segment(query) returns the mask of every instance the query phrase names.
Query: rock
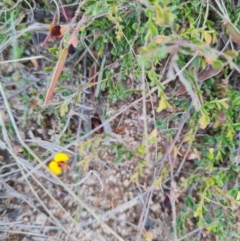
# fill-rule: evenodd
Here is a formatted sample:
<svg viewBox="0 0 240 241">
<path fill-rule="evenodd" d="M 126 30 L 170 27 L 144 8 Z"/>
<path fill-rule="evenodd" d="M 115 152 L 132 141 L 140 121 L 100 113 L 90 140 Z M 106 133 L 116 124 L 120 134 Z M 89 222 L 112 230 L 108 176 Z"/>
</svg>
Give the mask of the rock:
<svg viewBox="0 0 240 241">
<path fill-rule="evenodd" d="M 126 189 L 128 187 L 130 182 L 128 181 L 130 180 L 126 179 L 123 181 L 123 185 Z"/>
<path fill-rule="evenodd" d="M 150 208 L 152 212 L 156 213 L 159 212 L 160 208 L 161 209 L 159 204 L 157 203 L 153 203 L 155 204 L 152 204 Z"/>
<path fill-rule="evenodd" d="M 44 214 L 38 214 L 36 218 L 35 224 L 44 225 L 47 219 L 47 216 Z"/>
</svg>

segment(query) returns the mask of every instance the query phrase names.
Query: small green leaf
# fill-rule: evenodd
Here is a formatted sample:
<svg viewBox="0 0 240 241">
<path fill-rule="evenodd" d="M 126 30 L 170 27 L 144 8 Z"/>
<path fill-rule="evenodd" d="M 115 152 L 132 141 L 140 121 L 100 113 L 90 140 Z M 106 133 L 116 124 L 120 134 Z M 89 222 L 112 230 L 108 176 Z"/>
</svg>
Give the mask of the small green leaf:
<svg viewBox="0 0 240 241">
<path fill-rule="evenodd" d="M 217 208 L 214 213 L 214 215 L 218 218 L 220 218 L 223 214 L 222 209 L 221 208 Z"/>
<path fill-rule="evenodd" d="M 236 123 L 232 126 L 234 127 L 235 131 L 240 131 L 240 123 Z"/>
<path fill-rule="evenodd" d="M 193 200 L 190 196 L 187 196 L 186 199 L 186 206 L 190 208 L 194 208 L 195 206 L 195 204 Z"/>
<path fill-rule="evenodd" d="M 214 60 L 212 65 L 214 69 L 216 69 L 221 70 L 223 67 L 223 63 L 222 62 L 218 60 Z"/>
<path fill-rule="evenodd" d="M 208 159 L 213 160 L 214 158 L 214 150 L 215 149 L 211 148 L 208 150 L 207 157 Z"/>
<path fill-rule="evenodd" d="M 82 94 L 80 92 L 77 96 L 77 102 L 80 103 L 82 98 Z"/>
<path fill-rule="evenodd" d="M 233 102 L 233 106 L 236 107 L 240 106 L 240 97 L 237 97 Z"/>
<path fill-rule="evenodd" d="M 163 121 L 159 120 L 157 122 L 156 120 L 155 127 L 158 128 L 165 130 L 167 127 L 167 123 Z"/>
<path fill-rule="evenodd" d="M 236 51 L 230 50 L 226 50 L 228 51 L 223 52 L 230 57 L 234 58 L 238 56 L 238 52 Z"/>
<path fill-rule="evenodd" d="M 225 219 L 221 219 L 220 218 L 219 223 L 221 226 L 222 227 L 226 227 L 227 225 L 227 221 Z"/>
<path fill-rule="evenodd" d="M 55 54 L 58 50 L 58 48 L 56 47 L 51 47 L 53 48 L 49 48 L 48 51 L 50 53 L 51 53 Z"/>
<path fill-rule="evenodd" d="M 157 35 L 158 32 L 156 27 L 151 23 L 149 24 L 149 28 L 150 28 L 153 35 Z"/>
<path fill-rule="evenodd" d="M 134 155 L 129 151 L 127 151 L 125 155 L 128 160 L 132 159 Z"/>
<path fill-rule="evenodd" d="M 206 106 L 207 109 L 214 109 L 215 108 L 215 104 L 213 103 L 207 103 Z"/>
<path fill-rule="evenodd" d="M 132 27 L 135 31 L 138 27 L 138 23 L 134 23 L 132 26 Z"/>
<path fill-rule="evenodd" d="M 149 135 L 149 141 L 151 144 L 155 144 L 157 140 L 157 129 L 156 128 L 154 129 L 153 130 Z"/>
<path fill-rule="evenodd" d="M 209 32 L 204 31 L 203 34 L 204 39 L 207 44 L 211 44 L 212 40 L 212 38 L 211 34 L 207 33 Z"/>
<path fill-rule="evenodd" d="M 199 205 L 194 213 L 194 217 L 202 217 L 202 207 L 203 206 Z"/>
<path fill-rule="evenodd" d="M 208 224 L 212 223 L 212 218 L 208 215 L 206 215 L 205 220 L 207 224 Z"/>
<path fill-rule="evenodd" d="M 44 70 L 46 72 L 52 72 L 53 70 L 53 68 L 51 67 L 45 67 Z"/>
<path fill-rule="evenodd" d="M 66 113 L 68 112 L 68 104 L 67 103 L 63 103 L 60 107 L 60 115 L 62 118 L 65 114 Z"/>
<path fill-rule="evenodd" d="M 157 74 L 156 74 L 154 69 L 152 67 L 152 69 L 148 71 L 148 76 L 152 83 L 152 86 L 155 86 L 157 81 Z"/>
<path fill-rule="evenodd" d="M 123 156 L 121 155 L 117 156 L 117 158 L 115 159 L 115 163 L 118 164 L 123 160 Z"/>
<path fill-rule="evenodd" d="M 141 156 L 142 155 L 146 153 L 146 147 L 142 145 L 139 145 L 137 149 L 137 154 Z"/>
</svg>

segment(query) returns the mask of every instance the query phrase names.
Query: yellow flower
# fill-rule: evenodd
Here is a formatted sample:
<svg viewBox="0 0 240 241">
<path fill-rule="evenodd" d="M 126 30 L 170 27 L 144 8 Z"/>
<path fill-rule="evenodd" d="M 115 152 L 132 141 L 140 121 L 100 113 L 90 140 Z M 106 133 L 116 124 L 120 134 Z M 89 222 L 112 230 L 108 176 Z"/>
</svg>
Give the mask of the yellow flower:
<svg viewBox="0 0 240 241">
<path fill-rule="evenodd" d="M 62 152 L 55 154 L 53 161 L 54 160 L 56 162 L 65 162 L 69 161 L 69 158 L 67 154 Z"/>
<path fill-rule="evenodd" d="M 53 161 L 51 161 L 48 166 L 52 173 L 57 174 L 55 175 L 60 175 L 62 173 L 62 169 L 58 164 L 57 162 Z"/>
<path fill-rule="evenodd" d="M 69 160 L 68 154 L 60 152 L 62 153 L 57 153 L 54 157 L 52 161 L 50 162 L 48 166 L 52 173 L 57 174 L 55 175 L 60 175 L 62 173 L 62 169 L 66 169 L 68 166 L 66 162 L 70 161 Z"/>
</svg>

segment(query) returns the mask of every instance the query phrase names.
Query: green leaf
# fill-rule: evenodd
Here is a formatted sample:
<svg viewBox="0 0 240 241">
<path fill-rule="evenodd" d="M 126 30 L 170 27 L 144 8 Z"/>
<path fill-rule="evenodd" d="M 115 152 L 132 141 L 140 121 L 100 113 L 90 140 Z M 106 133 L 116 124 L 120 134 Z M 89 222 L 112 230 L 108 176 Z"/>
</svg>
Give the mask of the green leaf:
<svg viewBox="0 0 240 241">
<path fill-rule="evenodd" d="M 222 69 L 224 65 L 223 64 L 220 60 L 214 60 L 212 65 L 214 69 L 221 70 Z"/>
<path fill-rule="evenodd" d="M 136 30 L 137 30 L 138 26 L 138 23 L 134 23 L 132 26 L 133 29 Z"/>
<path fill-rule="evenodd" d="M 150 22 L 149 27 L 153 35 L 157 35 L 158 32 L 156 27 L 151 23 Z"/>
<path fill-rule="evenodd" d="M 129 151 L 127 151 L 125 155 L 128 160 L 130 160 L 135 156 Z"/>
<path fill-rule="evenodd" d="M 222 227 L 226 227 L 228 223 L 227 222 L 225 219 L 221 219 L 220 218 L 219 223 L 221 226 Z"/>
<path fill-rule="evenodd" d="M 194 38 L 191 38 L 192 43 L 193 43 L 200 46 L 204 43 L 200 40 L 199 39 L 199 38 L 192 37 Z"/>
<path fill-rule="evenodd" d="M 198 69 L 200 65 L 200 58 L 199 57 L 195 57 L 192 62 L 191 65 L 192 66 L 196 69 Z"/>
<path fill-rule="evenodd" d="M 152 86 L 155 86 L 157 81 L 157 74 L 156 74 L 154 69 L 152 67 L 152 69 L 148 71 L 148 76 L 152 83 Z"/>
<path fill-rule="evenodd" d="M 66 113 L 68 112 L 68 104 L 67 103 L 63 103 L 60 107 L 60 115 L 62 118 L 65 114 Z"/>
<path fill-rule="evenodd" d="M 192 198 L 193 197 L 188 196 L 186 198 L 186 206 L 190 208 L 194 208 L 195 207 L 195 203 Z"/>
<path fill-rule="evenodd" d="M 236 131 L 240 131 L 240 123 L 236 123 L 234 124 L 233 125 L 233 126 L 235 130 Z"/>
<path fill-rule="evenodd" d="M 44 70 L 46 72 L 52 72 L 53 70 L 53 68 L 51 67 L 45 67 Z"/>
<path fill-rule="evenodd" d="M 207 44 L 211 44 L 212 40 L 212 38 L 211 34 L 207 33 L 209 32 L 204 31 L 203 34 L 204 39 Z"/>
<path fill-rule="evenodd" d="M 105 91 L 107 83 L 107 81 L 103 81 L 101 84 L 101 90 L 104 91 Z"/>
<path fill-rule="evenodd" d="M 236 107 L 240 106 L 240 97 L 237 97 L 233 102 L 233 106 Z"/>
<path fill-rule="evenodd" d="M 208 224 L 212 223 L 212 219 L 208 214 L 205 218 L 206 223 Z"/>
<path fill-rule="evenodd" d="M 123 155 L 118 155 L 120 156 L 117 156 L 116 160 L 115 158 L 115 163 L 118 164 L 123 160 Z"/>
<path fill-rule="evenodd" d="M 157 122 L 156 120 L 155 127 L 158 128 L 165 130 L 167 127 L 167 123 L 160 120 L 158 120 Z"/>
<path fill-rule="evenodd" d="M 234 58 L 238 56 L 238 52 L 236 51 L 230 50 L 226 50 L 228 51 L 223 52 L 230 57 Z"/>
<path fill-rule="evenodd" d="M 220 218 L 223 214 L 222 209 L 220 207 L 216 209 L 214 213 L 214 214 L 216 218 Z"/>
<path fill-rule="evenodd" d="M 77 96 L 77 99 L 76 99 L 78 103 L 80 103 L 82 98 L 82 94 L 80 92 Z"/>
<path fill-rule="evenodd" d="M 157 54 L 158 60 L 160 60 L 166 58 L 167 54 L 168 54 L 167 49 L 165 45 L 161 46 L 159 46 L 157 50 Z"/>
<path fill-rule="evenodd" d="M 58 50 L 58 48 L 56 47 L 51 47 L 53 48 L 49 48 L 48 51 L 50 53 L 51 53 L 55 54 Z"/>
<path fill-rule="evenodd" d="M 149 140 L 150 144 L 155 144 L 157 140 L 157 129 L 156 128 L 154 129 L 153 130 L 149 135 Z"/>
<path fill-rule="evenodd" d="M 215 104 L 213 103 L 207 103 L 206 106 L 207 109 L 214 109 L 215 108 Z"/>
<path fill-rule="evenodd" d="M 203 206 L 199 205 L 194 213 L 194 217 L 202 217 L 202 207 Z"/>
<path fill-rule="evenodd" d="M 137 149 L 137 154 L 141 156 L 142 155 L 146 153 L 146 147 L 142 145 L 139 145 Z"/>
<path fill-rule="evenodd" d="M 213 160 L 214 158 L 214 148 L 209 148 L 207 156 L 210 160 Z"/>
</svg>

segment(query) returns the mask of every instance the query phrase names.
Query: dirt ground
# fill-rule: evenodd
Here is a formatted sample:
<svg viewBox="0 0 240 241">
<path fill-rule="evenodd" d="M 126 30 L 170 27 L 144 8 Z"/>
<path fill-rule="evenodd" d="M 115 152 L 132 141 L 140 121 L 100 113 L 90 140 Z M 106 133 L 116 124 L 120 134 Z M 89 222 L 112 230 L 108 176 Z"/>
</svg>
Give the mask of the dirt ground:
<svg viewBox="0 0 240 241">
<path fill-rule="evenodd" d="M 2 223 L 1 228 L 1 240 L 21 241 L 40 240 L 152 240 L 170 241 L 173 237 L 170 230 L 172 219 L 169 210 L 168 192 L 169 188 L 166 185 L 166 192 L 154 185 L 154 162 L 156 158 L 156 150 L 163 148 L 163 138 L 159 135 L 157 142 L 149 146 L 149 158 L 141 169 L 141 175 L 136 176 L 140 159 L 137 155 L 129 160 L 125 158 L 119 163 L 115 162 L 116 152 L 109 149 L 112 143 L 119 143 L 132 152 L 136 154 L 136 148 L 141 144 L 144 130 L 144 119 L 147 120 L 148 134 L 153 130 L 155 120 L 161 116 L 155 116 L 154 110 L 158 105 L 157 97 L 154 93 L 147 103 L 147 112 L 145 116 L 142 111 L 143 107 L 142 100 L 138 101 L 141 95 L 134 95 L 113 105 L 103 96 L 102 101 L 108 104 L 107 119 L 114 119 L 108 123 L 103 122 L 103 134 L 94 134 L 89 137 L 91 141 L 95 142 L 99 135 L 102 141 L 96 146 L 96 150 L 92 147 L 86 151 L 85 156 L 94 153 L 87 164 L 77 161 L 79 149 L 83 142 L 76 136 L 70 141 L 75 145 L 60 145 L 52 142 L 57 134 L 62 131 L 63 125 L 58 125 L 62 118 L 55 114 L 46 114 L 42 123 L 37 123 L 36 113 L 34 109 L 41 105 L 35 96 L 37 91 L 45 92 L 45 84 L 40 81 L 46 75 L 41 71 L 35 70 L 31 63 L 17 64 L 17 71 L 13 65 L 1 70 L 5 78 L 4 83 L 11 113 L 14 117 L 22 141 L 31 148 L 34 146 L 34 153 L 45 158 L 41 167 L 35 158 L 29 158 L 16 135 L 10 136 L 12 150 L 1 149 L 1 188 L 0 211 Z M 60 151 L 65 148 L 70 152 L 69 168 L 59 178 L 52 176 L 43 168 L 49 159 L 49 153 Z M 67 127 L 72 131 L 73 135 L 82 127 L 78 117 L 65 113 L 70 119 Z M 25 94 L 30 96 L 32 105 L 24 118 L 24 101 L 17 96 Z M 1 102 L 1 112 L 3 117 L 4 127 L 11 120 L 5 104 L 2 97 Z M 33 82 L 29 84 L 21 83 L 21 78 L 26 77 L 26 72 Z M 88 175 L 88 179 L 78 182 Z M 134 103 L 129 107 L 129 103 Z M 89 119 L 84 122 L 89 123 Z"/>
<path fill-rule="evenodd" d="M 92 158 L 86 171 L 83 170 L 83 165 L 79 168 L 77 173 L 73 171 L 75 165 L 74 158 L 75 154 L 71 155 L 70 169 L 59 177 L 65 186 L 60 184 L 51 177 L 43 170 L 39 171 L 41 175 L 35 173 L 26 180 L 25 176 L 28 172 L 22 169 L 28 160 L 24 159 L 20 160 L 22 167 L 18 167 L 13 157 L 5 149 L 1 153 L 2 157 L 1 182 L 1 219 L 3 221 L 1 237 L 5 240 L 25 240 L 116 240 L 101 222 L 106 224 L 124 240 L 145 240 L 139 234 L 141 230 L 153 240 L 171 240 L 172 236 L 170 231 L 171 225 L 171 215 L 163 204 L 167 197 L 159 187 L 153 187 L 153 176 L 154 170 L 153 161 L 145 164 L 142 175 L 136 183 L 132 178 L 138 168 L 139 158 L 135 157 L 130 160 L 124 160 L 118 164 L 115 163 L 115 154 L 106 150 L 101 150 L 101 143 L 99 147 L 98 160 Z M 121 120 L 117 117 L 110 125 L 110 129 L 115 129 L 111 126 L 121 125 L 125 127 L 120 134 L 113 133 L 113 137 L 105 139 L 112 142 L 120 140 L 132 151 L 140 143 L 143 130 L 142 104 L 138 103 L 135 108 L 130 108 L 122 114 Z M 65 190 L 66 186 L 86 205 L 96 214 L 99 220 L 94 217 L 70 194 Z M 33 120 L 29 120 L 31 132 L 41 132 L 42 128 L 36 125 Z M 26 134 L 24 141 L 29 142 L 36 139 L 38 143 L 45 138 L 40 135 L 32 137 L 29 141 Z M 77 179 L 84 177 L 89 173 L 89 177 L 81 184 L 73 185 Z M 109 113 L 114 114 L 118 108 L 115 104 L 114 108 L 110 107 Z M 153 119 L 148 118 L 149 129 L 153 127 Z M 151 161 L 155 158 L 154 146 L 152 146 Z M 37 166 L 36 162 L 32 160 L 31 167 Z M 47 132 L 55 132 L 50 127 Z M 22 150 L 19 150 L 19 155 L 23 156 Z M 19 147 L 16 140 L 15 150 Z M 44 146 L 51 144 L 45 141 Z M 144 218 L 147 212 L 147 219 Z"/>
</svg>

